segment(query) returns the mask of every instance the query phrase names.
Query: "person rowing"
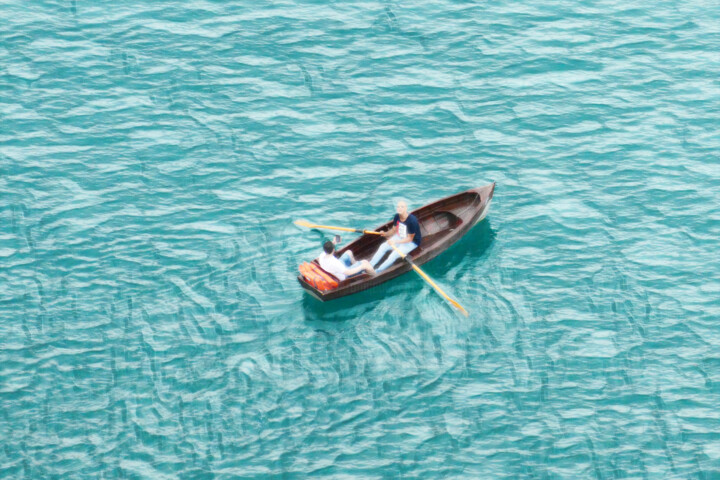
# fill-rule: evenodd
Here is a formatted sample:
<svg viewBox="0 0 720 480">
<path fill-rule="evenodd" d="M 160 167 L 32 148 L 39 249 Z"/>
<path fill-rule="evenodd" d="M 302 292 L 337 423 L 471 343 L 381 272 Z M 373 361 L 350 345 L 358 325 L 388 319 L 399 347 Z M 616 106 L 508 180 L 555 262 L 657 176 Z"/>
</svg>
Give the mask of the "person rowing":
<svg viewBox="0 0 720 480">
<path fill-rule="evenodd" d="M 356 261 L 351 250 L 347 250 L 338 259 L 335 255 L 335 243 L 340 240 L 334 241 L 326 241 L 323 246 L 324 251 L 318 259 L 320 265 L 324 270 L 333 275 L 340 281 L 344 280 L 349 277 L 365 272 L 371 275 L 376 275 L 375 271 L 367 260 Z"/>
<path fill-rule="evenodd" d="M 396 214 L 393 219 L 391 229 L 382 235 L 388 240 L 382 243 L 370 261 L 371 266 L 379 273 L 390 267 L 401 255 L 390 246 L 393 245 L 404 254 L 407 254 L 416 248 L 420 246 L 422 239 L 419 222 L 415 216 L 408 212 L 406 202 L 401 200 L 397 204 Z M 381 265 L 377 266 L 384 256 L 390 250 L 390 255 Z"/>
</svg>

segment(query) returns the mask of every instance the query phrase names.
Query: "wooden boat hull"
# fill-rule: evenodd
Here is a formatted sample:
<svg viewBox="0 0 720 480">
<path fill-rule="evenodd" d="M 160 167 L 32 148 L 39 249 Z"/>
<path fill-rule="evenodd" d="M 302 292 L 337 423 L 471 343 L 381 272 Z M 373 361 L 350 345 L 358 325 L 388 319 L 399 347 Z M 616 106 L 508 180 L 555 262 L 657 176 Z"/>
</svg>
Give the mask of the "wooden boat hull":
<svg viewBox="0 0 720 480">
<path fill-rule="evenodd" d="M 463 236 L 487 215 L 494 191 L 495 183 L 453 195 L 424 206 L 412 212 L 418 219 L 423 237 L 422 246 L 411 252 L 410 256 L 416 265 L 421 265 L 436 257 Z M 337 288 L 329 291 L 320 291 L 305 281 L 301 274 L 297 278 L 302 287 L 312 295 L 322 301 L 332 300 L 374 287 L 411 270 L 410 266 L 407 262 L 400 260 L 375 277 L 365 274 L 353 277 L 340 282 Z M 356 260 L 370 259 L 385 238 L 377 235 L 363 235 L 338 251 L 338 256 L 348 250 L 352 250 Z M 378 231 L 386 231 L 392 226 L 390 221 L 373 230 Z"/>
</svg>

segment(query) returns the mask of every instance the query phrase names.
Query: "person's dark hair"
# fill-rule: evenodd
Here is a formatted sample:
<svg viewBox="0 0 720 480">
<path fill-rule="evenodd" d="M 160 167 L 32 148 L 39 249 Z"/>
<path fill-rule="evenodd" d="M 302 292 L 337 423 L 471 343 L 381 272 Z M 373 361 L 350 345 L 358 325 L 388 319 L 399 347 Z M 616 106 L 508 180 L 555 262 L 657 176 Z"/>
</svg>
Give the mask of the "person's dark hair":
<svg viewBox="0 0 720 480">
<path fill-rule="evenodd" d="M 326 241 L 323 246 L 325 253 L 330 254 L 334 251 L 334 244 L 330 241 Z"/>
</svg>

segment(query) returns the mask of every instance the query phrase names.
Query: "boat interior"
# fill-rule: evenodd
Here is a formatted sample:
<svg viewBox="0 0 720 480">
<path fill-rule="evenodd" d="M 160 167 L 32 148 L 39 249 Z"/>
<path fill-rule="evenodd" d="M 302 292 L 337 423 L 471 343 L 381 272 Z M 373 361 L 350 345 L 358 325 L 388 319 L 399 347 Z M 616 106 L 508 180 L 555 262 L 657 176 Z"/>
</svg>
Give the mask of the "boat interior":
<svg viewBox="0 0 720 480">
<path fill-rule="evenodd" d="M 422 236 L 422 245 L 409 254 L 412 258 L 416 258 L 425 251 L 429 250 L 464 223 L 470 221 L 481 199 L 477 193 L 466 192 L 426 206 L 412 212 L 419 220 Z M 366 234 L 338 250 L 337 255 L 341 255 L 348 249 L 352 250 L 356 261 L 365 260 L 370 260 L 380 245 L 385 240 L 383 236 Z M 368 275 L 364 273 L 352 277 L 340 282 L 340 287 L 356 283 L 367 279 Z M 392 226 L 390 221 L 377 230 L 386 231 Z M 384 272 L 388 272 L 399 267 L 400 263 L 398 262 Z"/>
</svg>

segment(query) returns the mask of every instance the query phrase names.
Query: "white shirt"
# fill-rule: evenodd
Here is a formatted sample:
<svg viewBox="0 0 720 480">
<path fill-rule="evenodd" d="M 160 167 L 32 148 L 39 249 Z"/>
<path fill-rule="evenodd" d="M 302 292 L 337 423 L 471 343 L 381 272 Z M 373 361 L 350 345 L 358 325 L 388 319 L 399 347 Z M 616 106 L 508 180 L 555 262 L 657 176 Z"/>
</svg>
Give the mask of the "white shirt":
<svg viewBox="0 0 720 480">
<path fill-rule="evenodd" d="M 346 277 L 344 273 L 347 268 L 344 263 L 332 254 L 328 254 L 323 252 L 318 259 L 319 263 L 322 268 L 336 277 L 341 281 L 345 279 Z"/>
<path fill-rule="evenodd" d="M 399 222 L 398 225 L 398 232 L 397 232 L 400 239 L 405 239 L 407 236 L 407 226 L 405 223 Z"/>
</svg>

